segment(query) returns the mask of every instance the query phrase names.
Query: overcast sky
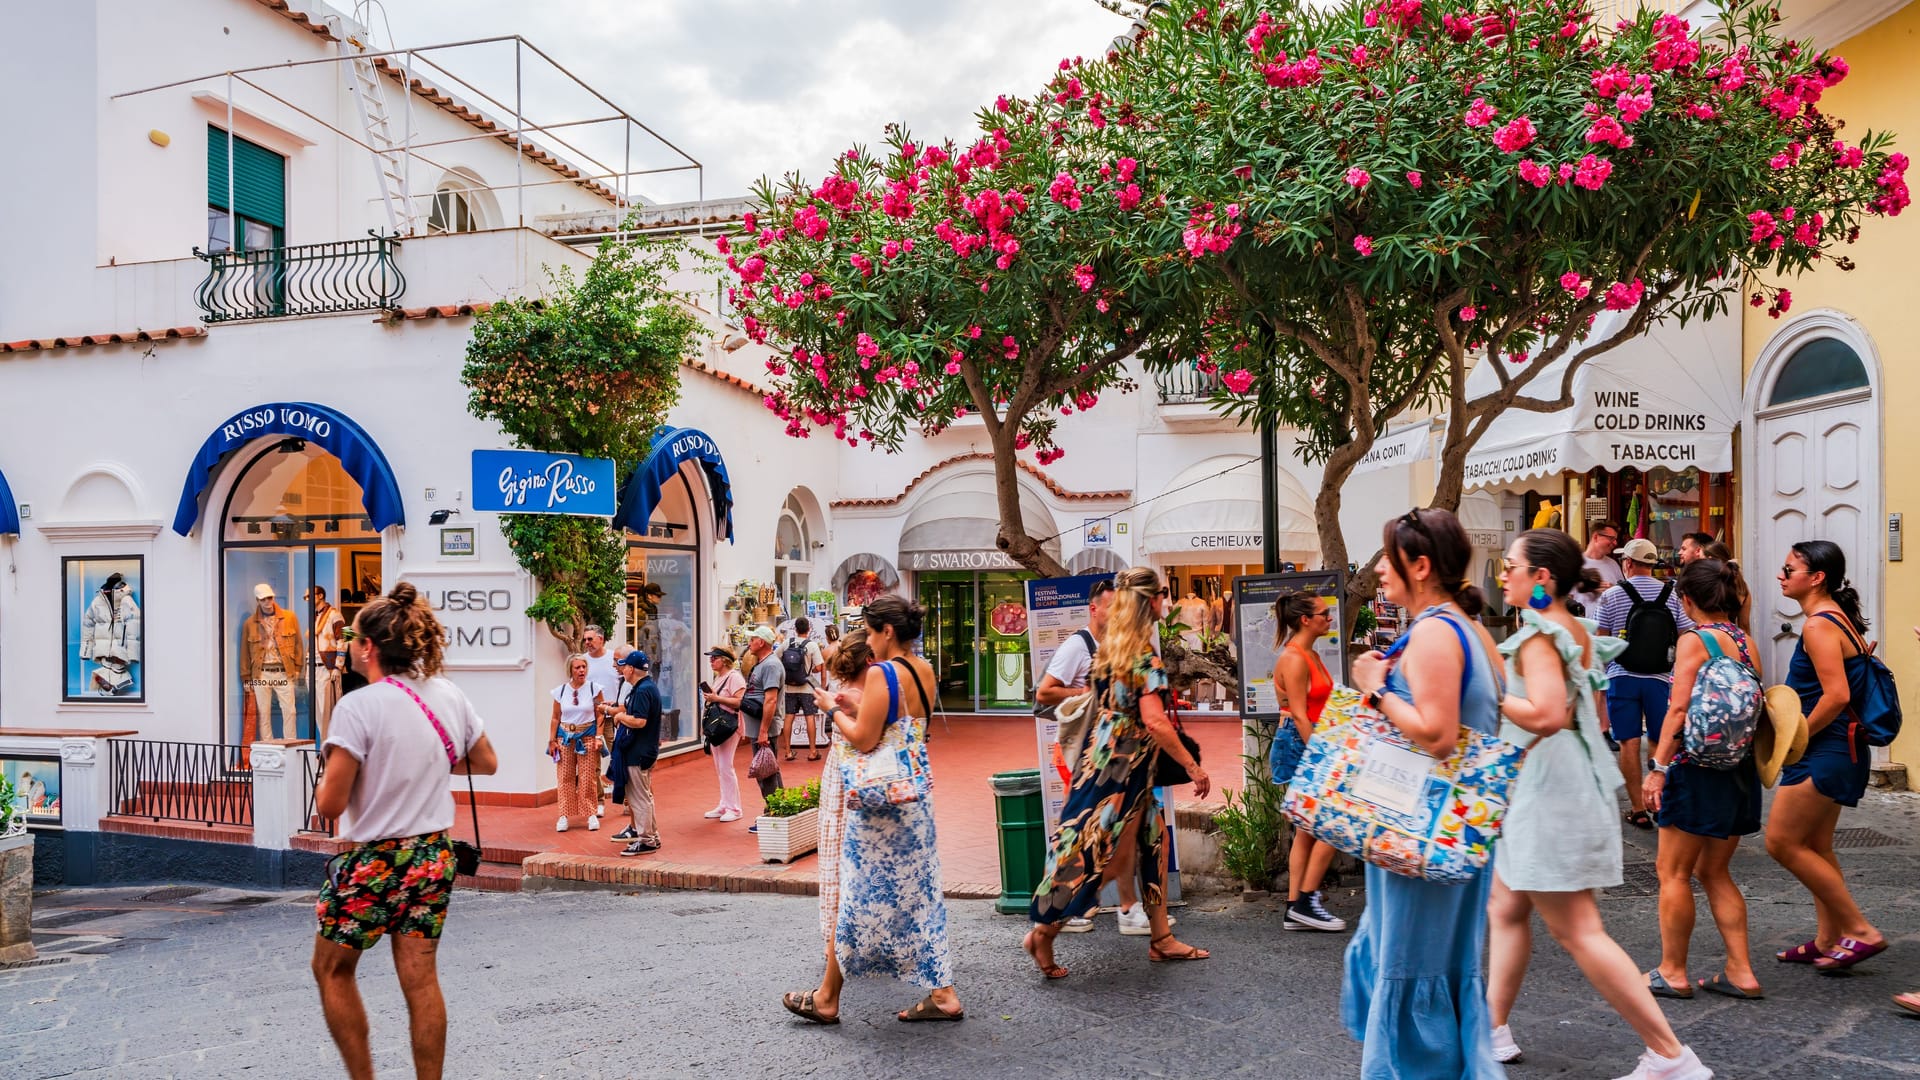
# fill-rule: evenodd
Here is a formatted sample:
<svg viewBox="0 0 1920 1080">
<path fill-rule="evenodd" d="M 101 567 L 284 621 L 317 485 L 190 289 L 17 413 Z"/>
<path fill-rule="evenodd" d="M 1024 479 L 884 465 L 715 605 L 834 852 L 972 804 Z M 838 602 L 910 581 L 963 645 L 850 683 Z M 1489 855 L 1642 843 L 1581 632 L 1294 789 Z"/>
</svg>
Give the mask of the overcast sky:
<svg viewBox="0 0 1920 1080">
<path fill-rule="evenodd" d="M 1002 92 L 1030 92 L 1046 81 L 1062 57 L 1099 54 L 1128 23 L 1091 0 L 545 0 L 384 0 L 393 37 L 402 48 L 516 32 L 703 164 L 707 197 L 743 194 L 758 176 L 798 170 L 811 178 L 852 142 L 879 143 L 886 123 L 901 120 L 921 140 L 966 132 L 974 111 Z M 662 188 L 654 197 L 691 197 Z M 385 39 L 385 26 L 373 19 L 376 38 Z"/>
</svg>

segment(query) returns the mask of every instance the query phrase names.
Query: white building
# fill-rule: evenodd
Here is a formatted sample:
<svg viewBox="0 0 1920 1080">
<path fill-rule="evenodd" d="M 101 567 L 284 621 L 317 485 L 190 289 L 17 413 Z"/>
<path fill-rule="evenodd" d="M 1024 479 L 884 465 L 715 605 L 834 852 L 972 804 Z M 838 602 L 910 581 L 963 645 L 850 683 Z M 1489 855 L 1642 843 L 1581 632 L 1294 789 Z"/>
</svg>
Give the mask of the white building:
<svg viewBox="0 0 1920 1080">
<path fill-rule="evenodd" d="M 222 776 L 242 767 L 255 740 L 313 737 L 333 676 L 313 663 L 319 587 L 343 614 L 404 577 L 426 589 L 451 629 L 450 669 L 487 716 L 503 764 L 480 798 L 524 804 L 552 799 L 546 691 L 564 678 L 561 645 L 523 615 L 532 593 L 491 517 L 472 510 L 470 452 L 508 445 L 503 434 L 470 416 L 458 374 L 477 305 L 542 291 L 548 267 L 585 267 L 594 240 L 639 205 L 638 173 L 698 165 L 645 142 L 636 122 L 551 68 L 548 81 L 589 103 L 523 100 L 487 81 L 507 57 L 546 63 L 521 42 L 381 53 L 349 18 L 316 2 L 78 0 L 23 9 L 16 36 L 49 46 L 20 51 L 0 74 L 18 145 L 35 150 L 10 168 L 0 234 L 13 257 L 0 274 L 0 762 L 45 757 L 57 730 L 136 733 L 119 743 L 167 743 Z M 703 648 L 827 592 L 842 607 L 874 587 L 903 590 L 934 609 L 929 637 L 949 709 L 1024 709 L 1033 678 L 1022 639 L 992 632 L 997 606 L 1022 603 L 1021 576 L 997 550 L 985 430 L 964 423 L 891 456 L 787 437 L 759 400 L 767 352 L 709 313 L 712 341 L 683 371 L 681 399 L 628 501 L 653 507 L 632 526 L 629 599 L 614 635 L 651 650 L 671 711 L 668 752 L 691 751 Z M 1029 528 L 1076 570 L 1148 563 L 1207 596 L 1261 561 L 1257 439 L 1203 405 L 1207 388 L 1145 378 L 1142 391 L 1061 423 L 1065 459 L 1020 475 Z M 1364 558 L 1383 520 L 1411 502 L 1411 470 L 1388 469 L 1357 478 L 1346 494 L 1349 549 Z M 1311 501 L 1316 471 L 1286 456 L 1279 532 L 1288 559 L 1317 565 Z M 645 228 L 699 234 L 737 218 L 743 204 L 699 201 L 644 207 Z"/>
</svg>

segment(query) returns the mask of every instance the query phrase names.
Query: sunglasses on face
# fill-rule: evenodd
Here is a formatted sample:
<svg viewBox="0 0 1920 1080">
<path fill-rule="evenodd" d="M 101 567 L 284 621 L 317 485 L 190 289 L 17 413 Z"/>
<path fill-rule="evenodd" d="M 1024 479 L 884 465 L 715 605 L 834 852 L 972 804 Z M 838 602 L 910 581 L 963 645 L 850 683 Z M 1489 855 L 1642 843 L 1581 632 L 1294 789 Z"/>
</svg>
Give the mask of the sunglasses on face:
<svg viewBox="0 0 1920 1080">
<path fill-rule="evenodd" d="M 342 629 L 340 635 L 342 642 L 352 642 L 360 639 L 363 635 L 355 628 L 350 626 Z"/>
<path fill-rule="evenodd" d="M 1810 570 L 1796 568 L 1784 565 L 1780 569 L 1780 577 L 1785 578 L 1790 578 L 1796 574 L 1811 573 Z"/>
</svg>

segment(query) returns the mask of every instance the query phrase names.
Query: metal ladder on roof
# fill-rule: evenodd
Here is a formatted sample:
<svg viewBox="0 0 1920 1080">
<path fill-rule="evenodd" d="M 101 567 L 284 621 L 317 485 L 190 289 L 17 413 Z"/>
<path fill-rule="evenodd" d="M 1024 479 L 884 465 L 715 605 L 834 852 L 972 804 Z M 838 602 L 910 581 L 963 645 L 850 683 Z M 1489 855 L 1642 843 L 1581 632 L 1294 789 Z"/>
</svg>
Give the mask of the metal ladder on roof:
<svg viewBox="0 0 1920 1080">
<path fill-rule="evenodd" d="M 340 34 L 339 52 L 349 60 L 348 85 L 357 106 L 376 176 L 376 185 L 381 193 L 390 230 L 396 235 L 411 236 L 416 232 L 416 217 L 408 182 L 408 163 L 401 144 L 394 137 L 385 95 L 385 79 L 373 59 L 366 57 L 367 46 L 356 34 Z"/>
</svg>

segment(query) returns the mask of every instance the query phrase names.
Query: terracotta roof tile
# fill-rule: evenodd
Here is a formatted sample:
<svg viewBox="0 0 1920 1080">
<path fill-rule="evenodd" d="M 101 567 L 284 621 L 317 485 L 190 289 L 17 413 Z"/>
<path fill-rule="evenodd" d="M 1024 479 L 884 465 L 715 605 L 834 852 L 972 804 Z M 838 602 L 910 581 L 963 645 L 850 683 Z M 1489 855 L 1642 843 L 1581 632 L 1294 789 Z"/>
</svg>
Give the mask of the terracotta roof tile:
<svg viewBox="0 0 1920 1080">
<path fill-rule="evenodd" d="M 421 307 L 408 307 L 393 309 L 378 316 L 376 321 L 392 323 L 400 321 L 471 316 L 484 312 L 493 306 L 492 301 L 478 303 L 433 305 Z"/>
<path fill-rule="evenodd" d="M 205 327 L 194 325 L 150 330 L 140 330 L 63 336 L 41 339 L 29 339 L 10 342 L 0 342 L 0 354 L 4 354 L 129 343 L 153 342 L 204 337 L 208 333 Z"/>
<path fill-rule="evenodd" d="M 917 486 L 941 469 L 954 464 L 970 461 L 992 461 L 991 453 L 973 452 L 952 457 L 931 466 L 909 482 L 901 492 L 891 497 L 837 500 L 829 505 L 834 509 L 880 507 L 898 504 Z M 1132 492 L 1125 490 L 1110 491 L 1076 492 L 1064 488 L 1030 462 L 1016 459 L 1017 467 L 1042 482 L 1055 497 L 1069 501 L 1112 501 L 1132 498 Z"/>
<path fill-rule="evenodd" d="M 689 368 L 744 391 L 752 394 L 757 398 L 765 396 L 765 390 L 757 385 L 741 377 L 722 371 L 696 359 L 686 359 L 683 363 Z"/>
</svg>

